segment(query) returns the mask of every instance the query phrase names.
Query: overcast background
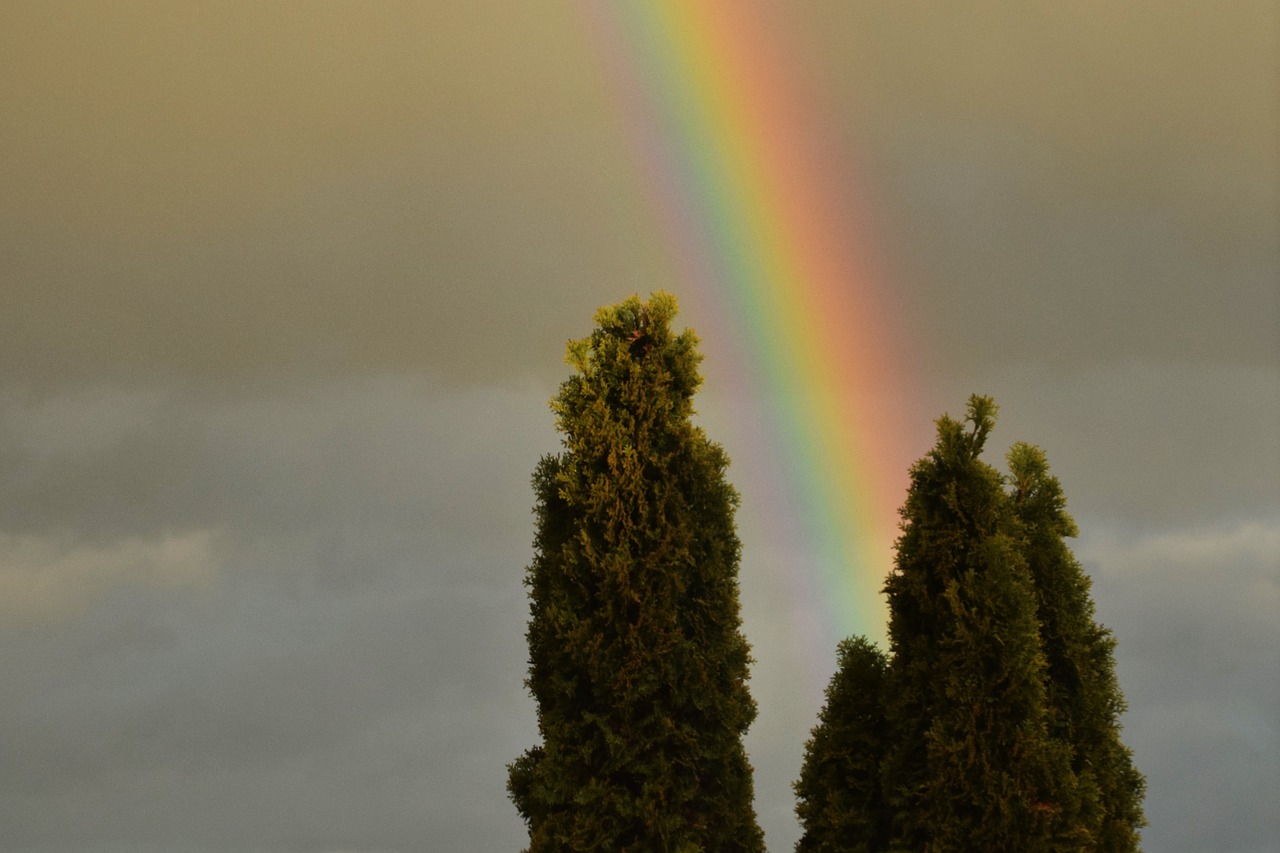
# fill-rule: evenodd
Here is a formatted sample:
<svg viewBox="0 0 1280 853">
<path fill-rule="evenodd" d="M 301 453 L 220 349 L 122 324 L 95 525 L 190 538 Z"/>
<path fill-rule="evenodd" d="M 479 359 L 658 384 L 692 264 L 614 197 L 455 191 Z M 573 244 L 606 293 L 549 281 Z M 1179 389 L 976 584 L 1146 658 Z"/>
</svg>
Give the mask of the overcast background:
<svg viewBox="0 0 1280 853">
<path fill-rule="evenodd" d="M 563 2 L 11 2 L 0 6 L 0 848 L 21 853 L 101 851 L 495 851 L 520 849 L 525 829 L 505 794 L 505 765 L 536 740 L 534 706 L 522 688 L 532 466 L 558 444 L 546 402 L 563 376 L 563 342 L 586 333 L 596 306 L 661 287 L 683 294 L 581 14 Z M 960 414 L 969 392 L 991 393 L 1002 406 L 995 450 L 1022 438 L 1044 446 L 1083 531 L 1075 549 L 1094 579 L 1099 618 L 1117 634 L 1127 740 L 1149 782 L 1147 851 L 1280 851 L 1280 470 L 1280 15 L 1274 2 L 989 2 L 789 3 L 789 34 L 850 155 L 908 333 L 931 368 L 900 392 L 923 412 Z M 795 640 L 815 614 L 788 592 L 787 573 L 803 573 L 757 527 L 768 462 L 726 413 L 724 343 L 708 338 L 702 423 L 729 451 L 742 497 L 742 594 L 760 716 L 748 740 L 769 848 L 787 851 L 797 836 L 790 788 L 833 661 L 804 660 Z M 688 297 L 682 319 L 700 329 L 699 304 Z"/>
</svg>

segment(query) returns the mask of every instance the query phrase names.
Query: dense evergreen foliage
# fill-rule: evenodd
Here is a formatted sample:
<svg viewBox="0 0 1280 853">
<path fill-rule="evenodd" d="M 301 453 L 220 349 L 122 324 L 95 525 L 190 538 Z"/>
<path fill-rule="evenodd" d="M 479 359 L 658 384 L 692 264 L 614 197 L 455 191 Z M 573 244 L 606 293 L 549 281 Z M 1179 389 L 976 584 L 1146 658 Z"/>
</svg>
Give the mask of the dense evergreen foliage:
<svg viewBox="0 0 1280 853">
<path fill-rule="evenodd" d="M 856 637 L 841 642 L 837 650 L 838 669 L 826 691 L 826 703 L 806 749 L 806 760 L 796 785 L 797 813 L 805 832 L 796 849 L 802 853 L 834 853 L 844 851 L 871 853 L 887 848 L 889 823 L 881 792 L 880 768 L 887 739 L 886 720 L 881 701 L 888 663 L 883 652 L 864 638 Z"/>
<path fill-rule="evenodd" d="M 534 475 L 537 523 L 534 558 L 525 576 L 531 599 L 528 687 L 537 701 L 541 742 L 510 765 L 508 789 L 529 827 L 531 851 L 759 851 L 764 843 L 752 808 L 752 776 L 741 738 L 757 712 L 746 687 L 750 650 L 740 631 L 737 572 L 740 547 L 733 522 L 738 496 L 725 479 L 726 455 L 691 422 L 693 396 L 700 383 L 696 336 L 669 328 L 677 309 L 674 297 L 658 292 L 645 303 L 635 297 L 597 313 L 594 333 L 569 345 L 568 361 L 575 370 L 552 403 L 565 449 L 542 460 Z"/>
<path fill-rule="evenodd" d="M 1069 745 L 1078 790 L 1071 818 L 1089 844 L 1084 849 L 1115 853 L 1137 850 L 1139 830 L 1145 823 L 1141 805 L 1146 783 L 1133 765 L 1131 753 L 1120 741 L 1118 718 L 1126 707 L 1115 675 L 1113 636 L 1095 622 L 1089 580 L 1064 540 L 1079 533 L 1065 509 L 1066 502 L 1058 480 L 1051 475 L 1043 452 L 1036 447 L 1018 442 L 1008 453 L 1013 504 L 1025 555 L 1037 590 L 1037 610 L 1048 671 L 1049 735 Z"/>
<path fill-rule="evenodd" d="M 890 606 L 891 687 L 885 699 L 892 732 L 884 768 L 886 798 L 893 817 L 892 849 L 918 851 L 1049 851 L 1050 824 L 1070 783 L 1065 757 L 1048 737 L 1044 657 L 1041 651 L 1033 582 L 1017 543 L 1009 534 L 1010 509 L 999 473 L 978 458 L 993 425 L 994 407 L 987 398 L 972 400 L 967 425 L 941 417 L 936 447 L 912 469 L 895 569 L 885 584 Z"/>
<path fill-rule="evenodd" d="M 1118 717 L 1124 706 L 1115 678 L 1111 636 L 1094 622 L 1088 580 L 1063 540 L 1076 532 L 1059 485 L 1038 448 L 1019 443 L 1009 452 L 1010 477 L 1004 477 L 979 458 L 994 422 L 995 406 L 989 398 L 974 396 L 965 423 L 941 417 L 936 446 L 913 467 L 894 569 L 885 585 L 890 607 L 890 653 L 885 660 L 864 639 L 846 641 L 797 785 L 797 811 L 806 830 L 796 850 L 865 851 L 1136 851 L 1144 783 L 1119 739 Z M 873 675 L 871 661 L 881 660 L 882 674 Z"/>
</svg>

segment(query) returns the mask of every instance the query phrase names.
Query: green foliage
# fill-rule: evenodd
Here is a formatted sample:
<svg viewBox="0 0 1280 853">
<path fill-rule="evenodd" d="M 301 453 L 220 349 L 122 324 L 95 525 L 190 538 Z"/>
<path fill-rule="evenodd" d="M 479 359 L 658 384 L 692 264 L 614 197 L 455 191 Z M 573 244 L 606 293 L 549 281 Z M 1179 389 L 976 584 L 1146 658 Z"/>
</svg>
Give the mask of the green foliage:
<svg viewBox="0 0 1280 853">
<path fill-rule="evenodd" d="M 534 474 L 536 513 L 535 555 L 525 578 L 530 591 L 528 686 L 537 702 L 541 742 L 509 767 L 509 793 L 529 826 L 531 851 L 759 851 L 764 843 L 752 809 L 752 774 L 740 740 L 757 712 L 746 687 L 750 650 L 740 631 L 737 570 L 740 549 L 732 518 L 739 498 L 724 477 L 728 458 L 692 421 L 692 398 L 700 383 L 696 336 L 669 328 L 677 308 L 674 297 L 656 292 L 646 303 L 634 297 L 597 313 L 591 336 L 569 343 L 566 362 L 575 370 L 552 403 L 565 450 L 542 460 Z"/>
<path fill-rule="evenodd" d="M 1111 635 L 1094 622 L 1088 580 L 1062 540 L 1077 533 L 1059 485 L 1038 448 L 1019 443 L 1009 452 L 1009 478 L 979 459 L 998 411 L 990 397 L 971 397 L 965 422 L 939 418 L 936 446 L 912 468 L 894 570 L 885 583 L 890 609 L 888 658 L 862 640 L 846 641 L 797 786 L 797 811 L 806 830 L 797 851 L 1100 851 L 1128 853 L 1137 849 L 1143 783 L 1119 737 L 1118 717 L 1124 706 L 1115 678 Z"/>
<path fill-rule="evenodd" d="M 1033 583 L 1015 541 L 1007 533 L 1010 514 L 999 473 L 978 458 L 994 423 L 995 405 L 989 398 L 973 397 L 964 425 L 944 416 L 938 422 L 938 443 L 928 456 L 913 466 L 894 572 L 885 583 L 890 605 L 891 687 L 887 705 L 892 727 L 883 780 L 893 821 L 893 849 L 943 851 L 966 849 L 1021 851 L 1049 850 L 1047 825 L 1059 807 L 1060 789 L 1069 785 L 1064 757 L 1047 736 L 1043 656 L 1040 650 Z"/>
<path fill-rule="evenodd" d="M 887 738 L 886 721 L 881 700 L 888 662 L 883 652 L 862 636 L 841 641 L 837 650 L 838 669 L 826 691 L 826 702 L 808 743 L 799 780 L 795 783 L 796 811 L 805 832 L 795 848 L 802 853 L 872 853 L 886 848 L 889 826 L 881 792 L 880 767 Z"/>
<path fill-rule="evenodd" d="M 1086 849 L 1114 853 L 1130 853 L 1138 848 L 1138 830 L 1146 824 L 1141 805 L 1146 782 L 1133 766 L 1131 752 L 1121 743 L 1118 718 L 1126 707 L 1114 672 L 1114 640 L 1109 631 L 1095 623 L 1090 581 L 1063 539 L 1079 532 L 1065 509 L 1066 501 L 1057 478 L 1051 476 L 1043 450 L 1020 442 L 1008 454 L 1013 506 L 1025 555 L 1035 583 L 1042 644 L 1046 656 L 1050 735 L 1070 747 L 1072 768 L 1079 784 L 1072 814 L 1067 815 L 1080 835 L 1090 842 Z"/>
</svg>

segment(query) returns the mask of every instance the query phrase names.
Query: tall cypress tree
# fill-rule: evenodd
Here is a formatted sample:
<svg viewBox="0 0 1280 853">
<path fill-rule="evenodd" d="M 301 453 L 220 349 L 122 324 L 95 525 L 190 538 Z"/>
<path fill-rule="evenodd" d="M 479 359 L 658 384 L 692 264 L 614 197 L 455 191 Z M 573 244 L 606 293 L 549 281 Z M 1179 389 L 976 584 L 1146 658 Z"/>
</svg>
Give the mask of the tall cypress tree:
<svg viewBox="0 0 1280 853">
<path fill-rule="evenodd" d="M 1068 746 L 1078 787 L 1073 814 L 1065 816 L 1074 823 L 1077 836 L 1086 840 L 1088 850 L 1104 853 L 1130 853 L 1138 849 L 1139 829 L 1146 824 L 1141 805 L 1146 782 L 1133 765 L 1131 751 L 1121 743 L 1118 717 L 1126 707 L 1115 674 L 1114 639 L 1108 630 L 1096 624 L 1089 580 L 1064 540 L 1079 533 L 1066 508 L 1066 499 L 1040 448 L 1019 442 L 1008 453 L 1013 503 L 1026 558 L 1034 580 L 1042 641 L 1047 663 L 1047 693 L 1050 709 L 1049 734 Z"/>
<path fill-rule="evenodd" d="M 882 701 L 887 667 L 886 655 L 864 636 L 842 640 L 837 649 L 837 669 L 826 691 L 826 700 L 806 749 L 800 776 L 794 786 L 797 797 L 796 812 L 804 831 L 795 848 L 798 853 L 877 853 L 887 848 L 890 824 L 881 789 L 881 765 L 887 745 L 887 725 Z"/>
<path fill-rule="evenodd" d="M 885 583 L 890 607 L 891 658 L 886 706 L 891 741 L 884 767 L 883 784 L 893 823 L 891 850 L 936 852 L 966 850 L 1025 852 L 1056 850 L 1062 801 L 1075 788 L 1064 748 L 1047 734 L 1048 703 L 1033 580 L 1018 543 L 1009 533 L 1011 513 L 1000 474 L 979 459 L 997 412 L 990 398 L 973 396 L 965 424 L 945 416 L 937 421 L 938 440 L 933 450 L 913 467 L 894 571 Z"/>
<path fill-rule="evenodd" d="M 565 449 L 541 461 L 534 475 L 537 526 L 534 557 L 525 577 L 531 600 L 528 686 L 537 702 L 541 742 L 509 767 L 509 790 L 530 831 L 529 851 L 760 851 L 764 842 L 752 808 L 752 777 L 741 739 L 757 711 L 746 687 L 750 650 L 740 631 L 737 573 L 740 546 L 733 526 L 738 497 L 725 478 L 727 457 L 691 420 L 693 396 L 700 383 L 696 335 L 669 328 L 677 309 L 674 297 L 656 292 L 646 303 L 635 297 L 597 312 L 591 336 L 569 343 L 567 361 L 575 370 L 552 403 Z"/>
</svg>

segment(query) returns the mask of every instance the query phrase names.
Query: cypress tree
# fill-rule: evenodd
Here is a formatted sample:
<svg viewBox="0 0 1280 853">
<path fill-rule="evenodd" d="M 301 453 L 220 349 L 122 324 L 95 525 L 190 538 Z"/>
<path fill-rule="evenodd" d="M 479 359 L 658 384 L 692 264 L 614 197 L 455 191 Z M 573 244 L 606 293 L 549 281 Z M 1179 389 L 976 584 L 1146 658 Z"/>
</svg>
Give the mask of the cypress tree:
<svg viewBox="0 0 1280 853">
<path fill-rule="evenodd" d="M 882 781 L 893 824 L 890 850 L 932 852 L 968 850 L 1027 852 L 1057 849 L 1061 801 L 1075 786 L 1064 749 L 1047 734 L 1048 703 L 1033 580 L 1018 543 L 1008 532 L 1012 514 L 1000 474 L 979 459 L 997 410 L 990 398 L 973 396 L 965 424 L 945 416 L 937 421 L 937 444 L 912 470 L 894 569 L 884 586 L 889 597 L 891 658 L 886 712 L 890 722 L 890 741 Z"/>
<path fill-rule="evenodd" d="M 1005 478 L 979 459 L 997 411 L 989 398 L 974 396 L 965 423 L 940 418 L 936 447 L 913 467 L 894 569 L 884 587 L 889 596 L 891 656 L 887 659 L 863 639 L 846 641 L 796 789 L 805 835 L 796 849 L 925 851 L 986 850 L 1127 853 L 1137 850 L 1145 782 L 1119 737 L 1124 702 L 1115 677 L 1112 635 L 1095 622 L 1089 581 L 1064 540 L 1078 534 L 1059 485 L 1039 448 L 1019 442 L 1008 453 L 1010 475 Z"/>
<path fill-rule="evenodd" d="M 1113 651 L 1115 642 L 1110 632 L 1096 623 L 1089 579 L 1064 540 L 1079 534 L 1075 523 L 1067 512 L 1065 496 L 1040 447 L 1018 442 L 1008 453 L 1013 503 L 1026 558 L 1034 580 L 1042 641 L 1047 663 L 1047 694 L 1050 710 L 1049 735 L 1067 745 L 1078 784 L 1074 813 L 1066 816 L 1074 825 L 1076 837 L 1084 839 L 1088 850 L 1104 853 L 1130 853 L 1138 849 L 1139 829 L 1146 824 L 1141 805 L 1146 782 L 1133 765 L 1131 752 L 1121 743 L 1118 718 L 1126 707 L 1115 674 Z"/>
<path fill-rule="evenodd" d="M 887 666 L 886 654 L 865 638 L 856 637 L 843 640 L 837 648 L 837 669 L 826 691 L 826 701 L 808 743 L 799 779 L 794 786 L 797 797 L 796 812 L 804 831 L 796 846 L 797 853 L 873 853 L 887 849 L 889 822 L 881 791 L 880 768 L 887 745 L 887 724 L 882 703 Z"/>
<path fill-rule="evenodd" d="M 567 361 L 575 371 L 552 402 L 564 451 L 543 459 L 535 471 L 536 513 L 535 554 L 525 576 L 530 596 L 528 686 L 537 703 L 541 742 L 510 765 L 508 791 L 530 829 L 529 851 L 760 851 L 764 842 L 753 811 L 751 770 L 741 740 L 757 711 L 747 689 L 749 648 L 740 631 L 737 573 L 740 546 L 732 518 L 739 498 L 724 477 L 728 457 L 692 423 L 692 398 L 700 383 L 696 335 L 669 328 L 677 309 L 675 298 L 660 292 L 644 303 L 636 297 L 597 312 L 591 336 L 569 343 Z"/>
</svg>

